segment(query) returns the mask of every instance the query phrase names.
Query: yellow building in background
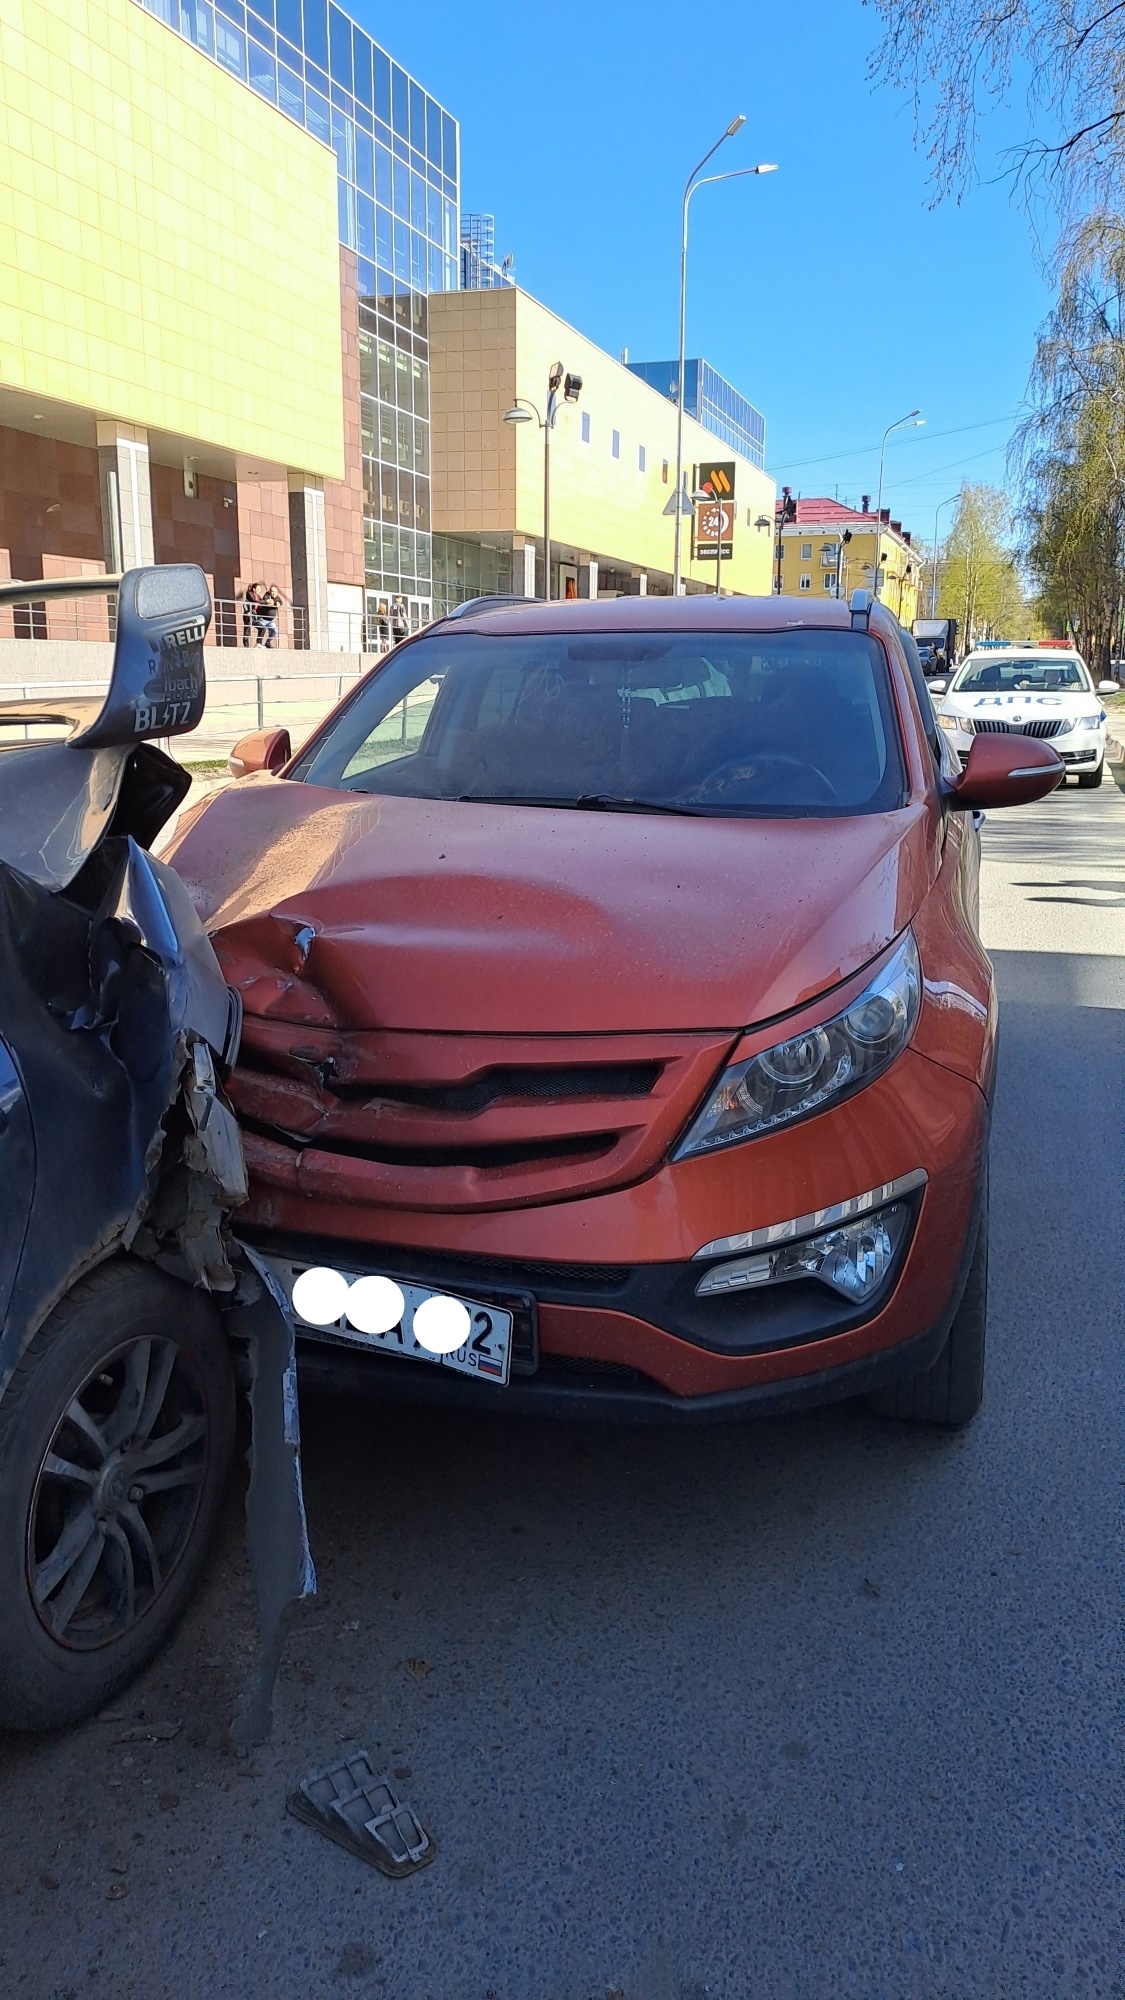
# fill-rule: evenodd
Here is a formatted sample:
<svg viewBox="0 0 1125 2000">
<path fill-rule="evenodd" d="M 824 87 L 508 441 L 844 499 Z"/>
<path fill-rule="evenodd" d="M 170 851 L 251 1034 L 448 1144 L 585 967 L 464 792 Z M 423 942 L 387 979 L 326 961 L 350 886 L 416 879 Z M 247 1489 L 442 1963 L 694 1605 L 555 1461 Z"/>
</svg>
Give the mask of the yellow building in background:
<svg viewBox="0 0 1125 2000">
<path fill-rule="evenodd" d="M 440 609 L 486 590 L 543 595 L 544 434 L 539 421 L 546 413 L 549 377 L 556 362 L 583 383 L 576 403 L 560 400 L 550 446 L 551 593 L 554 597 L 668 593 L 672 588 L 677 410 L 666 397 L 514 285 L 442 295 L 430 299 L 431 428 L 434 493 L 435 604 Z M 684 415 L 684 467 L 689 490 L 694 468 L 717 460 L 735 465 L 733 555 L 720 566 L 723 592 L 767 595 L 770 591 L 775 482 L 692 418 Z M 688 590 L 714 590 L 716 562 L 692 559 L 691 516 L 682 525 L 683 573 Z M 504 416 L 522 399 L 530 421 L 506 425 Z"/>
<path fill-rule="evenodd" d="M 921 578 L 921 562 L 910 533 L 884 509 L 878 520 L 865 495 L 859 511 L 827 497 L 799 498 L 789 503 L 795 518 L 785 519 L 785 499 L 777 502 L 777 537 L 775 545 L 774 591 L 781 595 L 820 598 L 838 595 L 847 600 L 856 588 L 874 589 L 876 560 L 881 572 L 879 597 L 907 629 L 915 617 Z"/>
</svg>

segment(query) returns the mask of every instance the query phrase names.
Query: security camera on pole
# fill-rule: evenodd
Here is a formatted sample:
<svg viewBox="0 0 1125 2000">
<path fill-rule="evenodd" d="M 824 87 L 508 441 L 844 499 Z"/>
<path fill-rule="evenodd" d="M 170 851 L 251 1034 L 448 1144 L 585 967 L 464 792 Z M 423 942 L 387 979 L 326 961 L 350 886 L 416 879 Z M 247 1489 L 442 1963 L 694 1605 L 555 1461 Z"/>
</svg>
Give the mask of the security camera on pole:
<svg viewBox="0 0 1125 2000">
<path fill-rule="evenodd" d="M 582 376 L 565 372 L 562 361 L 554 363 L 548 375 L 546 415 L 542 416 L 535 402 L 518 396 L 503 418 L 505 424 L 516 425 L 536 420 L 544 434 L 544 597 L 549 601 L 551 597 L 550 475 L 550 438 L 556 422 L 559 389 L 563 390 L 564 401 L 574 404 L 578 402 L 583 385 Z"/>
</svg>

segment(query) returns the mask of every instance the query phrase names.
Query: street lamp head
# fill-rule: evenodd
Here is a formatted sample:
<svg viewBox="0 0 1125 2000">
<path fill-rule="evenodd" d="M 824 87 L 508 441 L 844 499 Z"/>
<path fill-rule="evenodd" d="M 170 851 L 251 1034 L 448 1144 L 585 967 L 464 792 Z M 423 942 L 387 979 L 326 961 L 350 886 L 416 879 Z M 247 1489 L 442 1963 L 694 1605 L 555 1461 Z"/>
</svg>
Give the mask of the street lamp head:
<svg viewBox="0 0 1125 2000">
<path fill-rule="evenodd" d="M 738 114 L 732 121 L 726 130 L 725 137 L 735 136 L 745 123 L 746 119 L 744 114 Z"/>
<path fill-rule="evenodd" d="M 771 173 L 778 170 L 777 163 L 759 163 L 753 170 L 755 174 L 761 175 Z"/>
<path fill-rule="evenodd" d="M 526 423 L 532 421 L 530 412 L 516 404 L 505 413 L 503 422 L 510 425 Z"/>
<path fill-rule="evenodd" d="M 568 373 L 565 378 L 564 389 L 564 397 L 565 401 L 572 404 L 578 402 L 583 385 L 583 379 L 580 375 Z"/>
<path fill-rule="evenodd" d="M 564 367 L 562 361 L 557 361 L 551 368 L 548 379 L 548 386 L 551 393 L 556 393 L 562 384 L 564 373 Z"/>
</svg>

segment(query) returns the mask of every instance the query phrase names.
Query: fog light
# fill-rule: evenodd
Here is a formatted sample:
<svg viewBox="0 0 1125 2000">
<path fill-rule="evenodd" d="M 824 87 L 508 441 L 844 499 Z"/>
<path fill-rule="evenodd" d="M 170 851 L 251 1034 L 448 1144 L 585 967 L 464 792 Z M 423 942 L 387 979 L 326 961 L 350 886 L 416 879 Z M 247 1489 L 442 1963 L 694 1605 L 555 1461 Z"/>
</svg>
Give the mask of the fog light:
<svg viewBox="0 0 1125 2000">
<path fill-rule="evenodd" d="M 816 1278 L 849 1299 L 860 1303 L 878 1292 L 888 1275 L 905 1238 L 909 1217 L 907 1204 L 899 1203 L 798 1242 L 788 1243 L 758 1255 L 719 1264 L 710 1269 L 695 1288 L 697 1297 L 717 1296 L 806 1277 Z"/>
</svg>

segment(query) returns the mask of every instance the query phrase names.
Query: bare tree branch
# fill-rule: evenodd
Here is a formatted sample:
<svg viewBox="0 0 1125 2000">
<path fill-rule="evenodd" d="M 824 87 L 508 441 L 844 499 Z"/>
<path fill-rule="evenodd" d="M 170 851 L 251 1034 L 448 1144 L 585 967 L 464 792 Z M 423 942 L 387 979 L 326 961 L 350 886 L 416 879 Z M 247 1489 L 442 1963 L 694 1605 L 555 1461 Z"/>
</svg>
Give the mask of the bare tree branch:
<svg viewBox="0 0 1125 2000">
<path fill-rule="evenodd" d="M 1125 151 L 1125 0 L 979 0 L 864 0 L 879 16 L 883 33 L 868 66 L 872 77 L 912 94 L 917 138 L 929 154 L 937 199 L 948 193 L 959 199 L 976 174 L 980 121 L 987 110 L 1020 92 L 1030 125 L 1027 140 L 1005 152 L 1006 173 L 1027 196 L 1041 188 L 1068 212 L 1120 192 Z"/>
</svg>

